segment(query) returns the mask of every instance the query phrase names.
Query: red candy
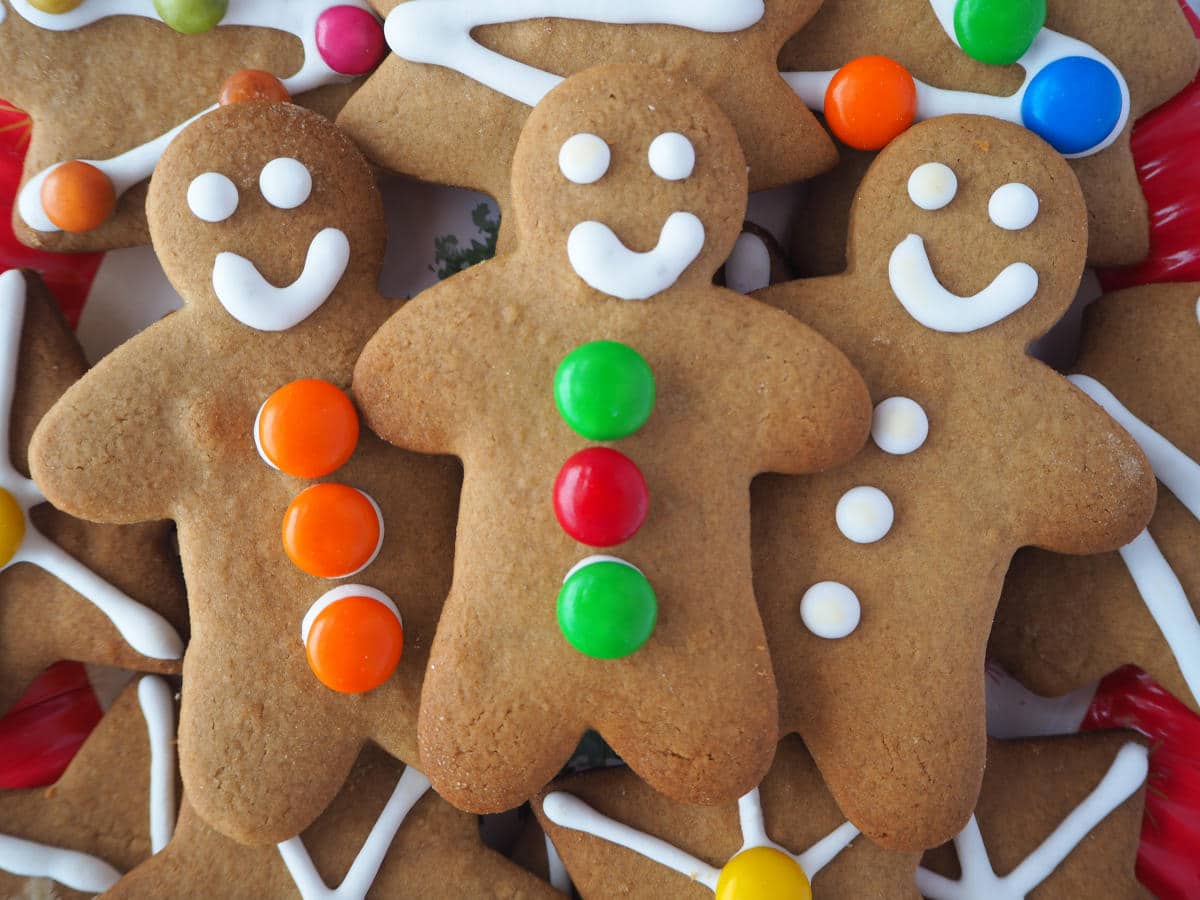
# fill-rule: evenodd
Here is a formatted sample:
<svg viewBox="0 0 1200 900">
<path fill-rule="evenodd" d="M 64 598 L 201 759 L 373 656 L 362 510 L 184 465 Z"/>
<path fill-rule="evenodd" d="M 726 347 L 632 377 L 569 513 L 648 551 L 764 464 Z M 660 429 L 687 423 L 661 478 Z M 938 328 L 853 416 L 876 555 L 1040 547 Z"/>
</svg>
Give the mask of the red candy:
<svg viewBox="0 0 1200 900">
<path fill-rule="evenodd" d="M 560 525 L 575 540 L 593 547 L 610 547 L 627 541 L 639 530 L 648 513 L 649 497 L 646 482 L 638 467 L 625 455 L 609 448 L 590 448 L 575 454 L 563 466 L 554 484 L 554 507 Z"/>
<path fill-rule="evenodd" d="M 319 53 L 328 66 L 340 74 L 357 76 L 371 71 L 383 57 L 385 50 L 384 34 L 379 21 L 370 13 L 358 7 L 342 5 L 325 10 L 318 19 L 316 26 L 316 42 Z"/>
<path fill-rule="evenodd" d="M 902 65 L 884 56 L 865 56 L 847 63 L 834 76 L 826 92 L 824 110 L 828 125 L 836 137 L 848 146 L 862 150 L 880 150 L 913 124 L 917 110 L 917 92 L 914 79 Z"/>
</svg>

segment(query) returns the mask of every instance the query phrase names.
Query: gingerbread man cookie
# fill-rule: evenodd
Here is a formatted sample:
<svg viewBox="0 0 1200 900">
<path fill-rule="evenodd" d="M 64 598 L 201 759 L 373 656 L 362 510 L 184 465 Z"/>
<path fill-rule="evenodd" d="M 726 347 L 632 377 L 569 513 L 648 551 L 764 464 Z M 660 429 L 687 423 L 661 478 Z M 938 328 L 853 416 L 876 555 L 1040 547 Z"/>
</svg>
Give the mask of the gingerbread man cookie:
<svg viewBox="0 0 1200 900">
<path fill-rule="evenodd" d="M 103 250 L 146 243 L 145 183 L 166 147 L 186 124 L 215 105 L 223 84 L 229 97 L 260 90 L 266 73 L 277 73 L 288 93 L 332 116 L 354 90 L 350 80 L 371 70 L 385 52 L 382 27 L 365 0 L 231 0 L 0 0 L 0 55 L 7 62 L 0 76 L 0 96 L 32 114 L 35 125 L 13 218 L 16 236 L 31 246 L 60 251 Z"/>
<path fill-rule="evenodd" d="M 355 370 L 354 391 L 373 430 L 401 447 L 462 457 L 465 469 L 453 586 L 434 643 L 422 698 L 420 735 L 423 764 L 439 793 L 468 811 L 504 811 L 541 789 L 569 757 L 586 728 L 594 728 L 651 784 L 677 799 L 711 804 L 730 801 L 756 785 L 769 766 L 776 735 L 775 686 L 751 586 L 748 484 L 759 471 L 812 472 L 849 459 L 865 439 L 870 410 L 862 381 L 834 347 L 787 316 L 711 283 L 741 231 L 746 199 L 745 166 L 735 131 L 718 106 L 675 74 L 616 65 L 577 75 L 549 94 L 530 117 L 517 150 L 512 181 L 518 251 L 465 271 L 413 300 L 370 341 Z"/>
<path fill-rule="evenodd" d="M 28 478 L 27 448 L 35 426 L 47 409 L 87 370 L 83 354 L 48 292 L 34 273 L 14 270 L 0 274 L 0 433 L 9 456 L 0 461 L 0 713 L 8 709 L 41 671 L 61 658 L 159 672 L 177 671 L 183 651 L 187 616 L 183 586 L 171 546 L 170 528 L 160 523 L 119 527 L 84 523 L 49 507 L 39 486 Z"/>
<path fill-rule="evenodd" d="M 1200 558 L 1195 550 L 1200 528 L 1200 422 L 1195 413 L 1194 387 L 1200 377 L 1200 284 L 1150 285 L 1113 294 L 1087 310 L 1082 351 L 1072 380 L 1106 409 L 1141 444 L 1160 482 L 1158 506 L 1148 529 L 1117 553 L 1075 559 L 1032 550 L 1018 555 L 1008 577 L 988 652 L 1038 693 L 1055 696 L 1094 682 L 1123 664 L 1135 663 L 1193 710 L 1200 710 Z"/>
<path fill-rule="evenodd" d="M 482 0 L 375 0 L 375 7 L 386 16 L 386 32 L 391 53 L 337 120 L 379 166 L 426 180 L 473 188 L 492 195 L 508 215 L 513 154 L 531 109 L 566 76 L 606 63 L 647 63 L 671 71 L 713 97 L 733 121 L 748 155 L 751 188 L 758 190 L 802 180 L 832 167 L 837 159 L 831 143 L 812 115 L 779 77 L 777 58 L 782 44 L 812 18 L 821 0 L 607 0 L 601 3 L 572 0 L 524 0 L 500 3 Z M 422 127 L 394 127 L 397 122 L 422 123 Z"/>
<path fill-rule="evenodd" d="M 213 827 L 246 842 L 278 842 L 303 831 L 336 795 L 368 738 L 406 761 L 417 761 L 415 715 L 425 656 L 449 581 L 459 470 L 452 460 L 418 457 L 389 448 L 364 430 L 346 393 L 354 361 L 368 338 L 395 308 L 375 292 L 385 239 L 382 209 L 372 173 L 351 143 L 326 119 L 296 105 L 257 101 L 226 106 L 192 123 L 169 147 L 152 180 L 147 208 L 155 250 L 185 306 L 113 352 L 66 395 L 43 420 L 31 450 L 32 466 L 57 505 L 87 518 L 108 521 L 175 520 L 192 607 L 193 640 L 183 669 L 189 686 L 181 711 L 180 757 L 190 803 Z"/>
<path fill-rule="evenodd" d="M 984 650 L 1005 570 L 1017 548 L 1033 544 L 1069 554 L 1113 550 L 1139 533 L 1153 509 L 1154 487 L 1146 460 L 1132 439 L 1076 387 L 1025 353 L 1027 345 L 1057 322 L 1073 299 L 1084 261 L 1086 215 L 1077 183 L 1062 156 L 1025 129 L 990 118 L 952 116 L 917 125 L 881 152 L 857 195 L 850 241 L 851 268 L 843 275 L 773 286 L 757 295 L 829 336 L 863 372 L 876 404 L 870 444 L 851 464 L 813 479 L 760 478 L 753 493 L 756 588 L 779 685 L 782 729 L 800 732 L 846 815 L 867 834 L 887 847 L 918 848 L 940 843 L 962 827 L 978 793 L 984 758 Z"/>
<path fill-rule="evenodd" d="M 1148 215 L 1129 146 L 1133 122 L 1186 87 L 1200 66 L 1200 48 L 1176 0 L 842 0 L 826 3 L 811 23 L 786 46 L 780 58 L 787 79 L 849 149 L 838 169 L 817 181 L 805 204 L 806 214 L 794 247 L 802 271 L 829 275 L 843 270 L 847 214 L 871 154 L 914 121 L 955 113 L 988 115 L 1026 126 L 1067 156 L 1081 184 L 1089 212 L 1089 264 L 1111 266 L 1140 262 L 1149 251 Z"/>
</svg>

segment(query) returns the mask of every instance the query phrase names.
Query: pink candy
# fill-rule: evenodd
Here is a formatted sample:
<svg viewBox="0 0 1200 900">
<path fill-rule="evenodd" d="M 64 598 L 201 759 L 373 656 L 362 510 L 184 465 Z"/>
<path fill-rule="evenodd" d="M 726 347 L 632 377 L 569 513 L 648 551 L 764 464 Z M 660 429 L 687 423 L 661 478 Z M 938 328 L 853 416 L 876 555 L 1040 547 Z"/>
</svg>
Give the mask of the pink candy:
<svg viewBox="0 0 1200 900">
<path fill-rule="evenodd" d="M 369 11 L 353 6 L 341 5 L 329 8 L 319 15 L 316 26 L 316 42 L 319 53 L 328 66 L 338 73 L 346 75 L 362 75 L 372 70 L 385 53 L 383 30 L 379 22 Z"/>
</svg>

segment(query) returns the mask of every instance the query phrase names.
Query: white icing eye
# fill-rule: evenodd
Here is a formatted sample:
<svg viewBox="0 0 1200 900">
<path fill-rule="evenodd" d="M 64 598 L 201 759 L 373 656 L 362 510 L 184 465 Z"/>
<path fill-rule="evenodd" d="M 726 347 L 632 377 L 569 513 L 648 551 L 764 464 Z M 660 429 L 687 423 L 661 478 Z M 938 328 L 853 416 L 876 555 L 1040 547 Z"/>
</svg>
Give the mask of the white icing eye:
<svg viewBox="0 0 1200 900">
<path fill-rule="evenodd" d="M 800 610 L 803 623 L 814 635 L 826 639 L 833 640 L 845 638 L 858 627 L 861 617 L 860 601 L 851 589 L 839 582 L 821 582 L 810 587 L 801 600 Z"/>
<path fill-rule="evenodd" d="M 277 158 L 266 165 L 260 174 L 260 189 L 265 199 L 273 206 L 280 209 L 290 210 L 299 207 L 309 198 L 312 188 L 312 178 L 308 169 L 295 158 Z"/>
<path fill-rule="evenodd" d="M 846 538 L 858 544 L 876 543 L 888 534 L 894 522 L 894 507 L 886 494 L 877 488 L 868 486 L 860 486 L 852 489 L 842 496 L 836 507 L 836 521 L 839 529 Z"/>
<path fill-rule="evenodd" d="M 205 222 L 216 223 L 224 221 L 233 215 L 239 203 L 239 194 L 237 188 L 229 178 L 217 172 L 208 172 L 195 177 L 190 184 L 187 193 L 188 206 L 194 215 Z"/>
<path fill-rule="evenodd" d="M 649 163 L 653 172 L 659 177 L 668 181 L 679 181 L 689 178 L 693 173 L 696 159 L 694 147 L 688 138 L 678 133 L 671 132 L 658 135 L 651 144 L 648 153 Z"/>
<path fill-rule="evenodd" d="M 955 198 L 958 187 L 957 177 L 952 169 L 942 163 L 930 162 L 917 167 L 912 173 L 908 182 L 908 192 L 913 204 L 926 211 L 934 211 L 944 208 Z"/>
<path fill-rule="evenodd" d="M 990 198 L 988 210 L 991 221 L 1000 228 L 1011 231 L 1019 231 L 1025 229 L 1035 221 L 1039 212 L 1040 205 L 1038 196 L 1032 189 L 1022 183 L 1009 183 L 997 189 Z"/>
<path fill-rule="evenodd" d="M 611 161 L 611 152 L 607 143 L 596 135 L 584 133 L 573 136 L 563 143 L 559 153 L 559 166 L 562 173 L 569 181 L 581 185 L 593 184 L 601 179 L 608 171 Z"/>
<path fill-rule="evenodd" d="M 892 397 L 881 402 L 874 410 L 871 432 L 873 440 L 880 449 L 892 455 L 906 455 L 919 449 L 927 440 L 930 426 L 927 415 L 921 406 L 910 398 Z"/>
</svg>

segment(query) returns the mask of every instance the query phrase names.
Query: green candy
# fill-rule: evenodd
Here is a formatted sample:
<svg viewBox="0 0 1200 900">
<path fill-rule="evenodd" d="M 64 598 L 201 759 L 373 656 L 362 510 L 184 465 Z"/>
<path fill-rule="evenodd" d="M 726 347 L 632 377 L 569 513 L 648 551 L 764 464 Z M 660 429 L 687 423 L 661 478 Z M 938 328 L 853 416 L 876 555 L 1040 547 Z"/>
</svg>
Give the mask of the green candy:
<svg viewBox="0 0 1200 900">
<path fill-rule="evenodd" d="M 583 655 L 598 659 L 619 659 L 630 655 L 644 645 L 654 631 L 657 618 L 657 599 L 646 577 L 634 567 L 619 561 L 601 560 L 582 566 L 567 578 L 559 594 L 557 605 L 557 615 L 560 628 L 570 644 Z"/>
<path fill-rule="evenodd" d="M 554 394 L 557 407 L 564 420 L 577 433 L 588 440 L 609 441 L 625 438 L 639 430 L 649 418 L 655 404 L 655 382 L 652 371 L 642 356 L 625 344 L 612 341 L 597 341 L 582 345 L 567 355 L 557 369 L 554 380 Z"/>
<path fill-rule="evenodd" d="M 154 0 L 155 9 L 163 22 L 176 31 L 185 34 L 197 34 L 209 31 L 218 25 L 227 12 L 228 0 Z"/>
<path fill-rule="evenodd" d="M 1008 65 L 1016 62 L 1025 54 L 1044 25 L 1046 17 L 1046 0 L 958 0 L 954 15 L 955 34 L 962 49 L 971 57 L 986 64 L 997 65 Z"/>
</svg>

